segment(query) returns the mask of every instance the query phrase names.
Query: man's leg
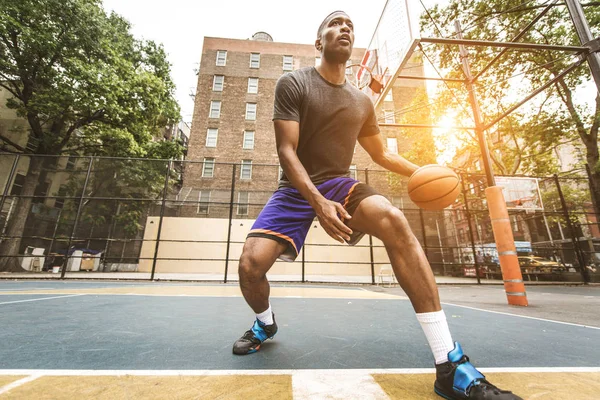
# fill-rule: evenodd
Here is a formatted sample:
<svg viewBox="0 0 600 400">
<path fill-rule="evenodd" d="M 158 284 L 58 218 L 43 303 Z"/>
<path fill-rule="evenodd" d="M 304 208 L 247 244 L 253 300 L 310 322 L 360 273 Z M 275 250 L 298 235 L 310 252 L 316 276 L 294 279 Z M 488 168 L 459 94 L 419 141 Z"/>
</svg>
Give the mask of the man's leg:
<svg viewBox="0 0 600 400">
<path fill-rule="evenodd" d="M 441 311 L 441 307 L 436 283 L 427 259 L 418 241 L 412 232 L 403 213 L 392 205 L 382 196 L 369 196 L 362 200 L 348 224 L 351 228 L 379 238 L 384 244 L 392 265 L 395 274 L 402 288 L 406 293 L 417 313 L 425 313 Z"/>
<path fill-rule="evenodd" d="M 256 237 L 249 237 L 246 241 L 239 262 L 239 282 L 242 293 L 246 301 L 256 314 L 260 314 L 269 308 L 270 285 L 266 277 L 266 274 L 278 258 L 286 249 L 286 245 L 271 239 Z"/>
<path fill-rule="evenodd" d="M 393 206 L 383 196 L 375 195 L 366 198 L 361 201 L 348 224 L 352 229 L 378 237 L 384 244 L 395 273 L 401 286 L 408 296 L 417 314 L 417 318 L 421 324 L 436 360 L 436 379 L 434 387 L 435 392 L 446 399 L 513 400 L 522 399 L 510 392 L 502 390 L 489 383 L 481 373 L 471 364 L 458 343 L 454 346 L 440 302 L 436 283 L 425 254 L 409 226 L 402 212 Z"/>
<path fill-rule="evenodd" d="M 247 237 L 239 262 L 239 279 L 240 287 L 246 301 L 256 314 L 256 319 L 251 329 L 245 332 L 243 336 L 234 343 L 233 354 L 244 355 L 258 351 L 261 345 L 266 339 L 271 338 L 277 333 L 277 327 L 269 302 L 270 286 L 266 274 L 276 260 L 285 250 L 287 246 L 275 240 L 261 237 Z"/>
</svg>

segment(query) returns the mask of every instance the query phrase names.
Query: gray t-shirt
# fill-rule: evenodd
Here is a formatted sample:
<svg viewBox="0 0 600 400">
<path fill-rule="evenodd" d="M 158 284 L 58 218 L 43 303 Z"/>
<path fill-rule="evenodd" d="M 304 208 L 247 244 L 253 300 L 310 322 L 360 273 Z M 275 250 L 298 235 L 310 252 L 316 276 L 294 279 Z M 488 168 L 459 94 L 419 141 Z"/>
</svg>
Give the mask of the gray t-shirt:
<svg viewBox="0 0 600 400">
<path fill-rule="evenodd" d="M 348 176 L 357 138 L 380 134 L 373 105 L 368 96 L 347 82 L 341 85 L 335 85 L 325 80 L 313 66 L 284 74 L 276 84 L 273 120 L 291 120 L 299 122 L 299 141 L 297 149 L 298 158 L 306 170 L 312 182 L 317 185 L 335 177 Z M 287 177 L 283 173 L 278 187 L 292 187 Z"/>
</svg>

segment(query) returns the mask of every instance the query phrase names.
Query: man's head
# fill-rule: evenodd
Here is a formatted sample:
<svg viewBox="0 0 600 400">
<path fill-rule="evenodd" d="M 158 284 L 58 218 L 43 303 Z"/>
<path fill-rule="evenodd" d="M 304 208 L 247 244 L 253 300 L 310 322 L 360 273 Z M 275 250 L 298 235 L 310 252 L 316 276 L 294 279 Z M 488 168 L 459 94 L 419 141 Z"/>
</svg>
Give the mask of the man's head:
<svg viewBox="0 0 600 400">
<path fill-rule="evenodd" d="M 316 49 L 323 54 L 326 59 L 335 62 L 345 63 L 351 56 L 354 40 L 354 26 L 349 16 L 344 11 L 334 11 L 325 18 L 319 27 L 315 44 Z"/>
</svg>

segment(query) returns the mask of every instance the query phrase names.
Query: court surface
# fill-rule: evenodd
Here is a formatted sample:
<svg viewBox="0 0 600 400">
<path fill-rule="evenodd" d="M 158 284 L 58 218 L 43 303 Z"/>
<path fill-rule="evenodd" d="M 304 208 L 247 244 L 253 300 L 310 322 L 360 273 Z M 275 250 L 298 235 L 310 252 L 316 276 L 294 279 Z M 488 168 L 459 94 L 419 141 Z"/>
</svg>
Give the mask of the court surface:
<svg viewBox="0 0 600 400">
<path fill-rule="evenodd" d="M 431 390 L 435 378 L 431 353 L 409 302 L 399 287 L 273 284 L 270 296 L 280 332 L 256 354 L 241 357 L 231 354 L 232 343 L 251 326 L 254 316 L 246 305 L 236 284 L 143 282 L 36 281 L 0 281 L 0 399 L 358 399 L 440 399 Z M 473 363 L 500 387 L 505 387 L 527 399 L 597 399 L 600 388 L 600 287 L 528 286 L 529 308 L 509 307 L 501 286 L 440 286 L 440 293 L 453 337 L 460 342 Z"/>
</svg>

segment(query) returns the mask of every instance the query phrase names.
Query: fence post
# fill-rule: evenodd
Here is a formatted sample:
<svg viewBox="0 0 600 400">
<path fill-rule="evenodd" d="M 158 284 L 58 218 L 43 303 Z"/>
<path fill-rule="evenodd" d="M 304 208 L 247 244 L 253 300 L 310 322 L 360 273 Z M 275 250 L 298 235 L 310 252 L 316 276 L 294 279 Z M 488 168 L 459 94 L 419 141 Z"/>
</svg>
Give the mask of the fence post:
<svg viewBox="0 0 600 400">
<path fill-rule="evenodd" d="M 227 283 L 227 279 L 229 258 L 231 238 L 232 222 L 233 211 L 234 199 L 235 183 L 236 175 L 236 170 L 237 164 L 233 164 L 232 173 L 232 178 L 230 200 L 230 206 L 228 224 L 228 233 L 226 249 L 225 264 L 224 279 L 224 283 Z"/>
<path fill-rule="evenodd" d="M 55 242 L 59 224 L 60 224 L 60 219 L 62 215 L 62 209 L 60 209 L 57 218 L 56 223 L 54 228 L 52 237 L 48 250 L 48 256 L 53 253 L 52 252 L 53 246 Z"/>
<path fill-rule="evenodd" d="M 166 203 L 169 179 L 172 165 L 171 166 L 172 161 L 170 159 L 167 164 L 167 171 L 165 177 L 165 181 L 162 193 L 162 199 L 158 226 L 154 252 L 152 268 L 151 272 L 150 281 L 154 280 L 155 271 L 157 262 L 157 257 L 159 249 L 160 239 L 162 228 L 165 207 Z"/>
<path fill-rule="evenodd" d="M 369 245 L 370 253 L 371 271 L 372 285 L 375 285 L 375 276 L 374 259 L 373 242 L 372 237 L 373 236 L 369 235 Z M 368 168 L 365 168 L 365 184 L 369 185 L 369 181 Z"/>
<path fill-rule="evenodd" d="M 465 214 L 467 219 L 468 225 L 469 235 L 471 243 L 472 253 L 476 271 L 477 284 L 481 284 L 480 277 L 480 266 L 478 261 L 476 255 L 475 239 L 471 222 L 471 217 L 469 209 L 467 193 L 464 183 L 464 180 L 461 176 L 461 183 L 463 195 L 465 206 Z"/>
<path fill-rule="evenodd" d="M 419 208 L 419 214 L 422 231 L 423 245 L 426 257 L 429 261 L 428 247 L 426 233 L 424 220 L 424 216 L 423 209 Z"/>
<path fill-rule="evenodd" d="M 3 192 L 2 197 L 0 200 L 0 212 L 1 212 L 4 206 L 5 202 L 10 190 L 11 184 L 16 173 L 17 168 L 20 157 L 20 154 L 16 154 L 11 170 L 7 179 L 7 181 Z M 7 219 L 4 224 L 8 223 L 8 214 Z"/>
<path fill-rule="evenodd" d="M 580 272 L 585 283 L 589 283 L 590 279 L 585 263 L 585 259 L 581 251 L 576 233 L 571 220 L 569 214 L 567 206 L 560 184 L 559 179 L 557 174 L 553 175 L 557 190 L 560 200 L 564 218 L 565 217 L 567 226 L 570 232 L 572 242 L 574 251 L 580 266 Z"/>
<path fill-rule="evenodd" d="M 304 244 L 302 247 L 302 281 L 304 284 L 305 280 L 305 251 L 306 243 L 304 243 Z"/>
<path fill-rule="evenodd" d="M 86 176 L 79 201 L 79 203 L 74 223 L 69 239 L 66 251 L 65 259 L 64 259 L 60 278 L 64 279 L 69 260 L 70 258 L 69 253 L 74 236 L 76 232 L 83 207 L 84 200 L 87 187 L 91 173 L 93 163 L 93 159 L 91 156 L 90 159 L 87 171 Z"/>
<path fill-rule="evenodd" d="M 600 217 L 596 214 L 596 210 L 599 206 L 596 201 L 596 196 L 595 194 L 597 189 L 592 179 L 593 179 L 591 170 L 590 166 L 586 162 L 585 166 L 589 184 L 590 192 L 590 199 L 591 197 L 594 212 L 594 216 L 597 222 L 596 223 L 597 227 L 600 228 L 600 221 L 598 221 L 598 217 Z"/>
</svg>

